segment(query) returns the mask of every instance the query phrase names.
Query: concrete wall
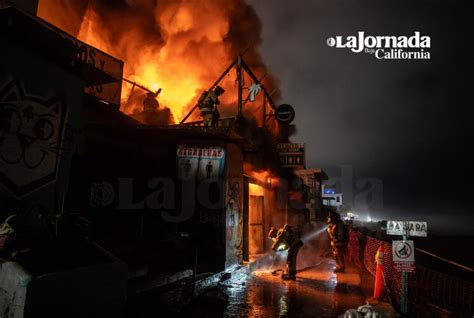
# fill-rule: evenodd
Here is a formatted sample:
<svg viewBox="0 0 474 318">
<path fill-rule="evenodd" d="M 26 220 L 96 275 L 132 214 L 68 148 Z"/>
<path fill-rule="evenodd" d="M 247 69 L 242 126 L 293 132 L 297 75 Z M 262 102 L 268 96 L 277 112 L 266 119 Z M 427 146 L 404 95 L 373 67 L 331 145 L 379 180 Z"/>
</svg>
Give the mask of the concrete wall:
<svg viewBox="0 0 474 318">
<path fill-rule="evenodd" d="M 26 304 L 25 317 L 119 317 L 123 315 L 126 298 L 127 266 L 119 261 L 111 261 L 111 262 L 73 269 L 44 275 L 34 278 L 28 286 L 28 291 Z"/>
<path fill-rule="evenodd" d="M 25 311 L 27 292 L 27 287 L 32 278 L 31 274 L 14 261 L 4 259 L 0 259 L 0 317 L 17 318 L 23 318 Z"/>
<path fill-rule="evenodd" d="M 71 269 L 59 272 L 50 273 L 36 277 L 31 274 L 19 264 L 13 261 L 0 259 L 0 317 L 16 318 L 31 317 L 97 317 L 101 316 L 118 317 L 123 315 L 126 296 L 126 290 L 127 268 L 125 264 L 115 259 L 100 264 Z"/>
</svg>

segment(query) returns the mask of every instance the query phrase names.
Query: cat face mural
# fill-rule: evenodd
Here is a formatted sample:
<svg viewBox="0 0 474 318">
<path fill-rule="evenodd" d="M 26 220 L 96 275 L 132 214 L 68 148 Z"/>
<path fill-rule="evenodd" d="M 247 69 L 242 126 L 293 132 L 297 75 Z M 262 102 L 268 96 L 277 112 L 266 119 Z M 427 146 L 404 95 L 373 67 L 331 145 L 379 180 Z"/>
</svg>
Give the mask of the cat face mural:
<svg viewBox="0 0 474 318">
<path fill-rule="evenodd" d="M 58 163 L 58 156 L 64 124 L 65 108 L 61 100 L 57 96 L 45 99 L 41 97 L 28 95 L 20 82 L 13 80 L 6 83 L 0 82 L 0 183 L 13 193 L 16 197 L 20 197 L 54 180 Z"/>
</svg>

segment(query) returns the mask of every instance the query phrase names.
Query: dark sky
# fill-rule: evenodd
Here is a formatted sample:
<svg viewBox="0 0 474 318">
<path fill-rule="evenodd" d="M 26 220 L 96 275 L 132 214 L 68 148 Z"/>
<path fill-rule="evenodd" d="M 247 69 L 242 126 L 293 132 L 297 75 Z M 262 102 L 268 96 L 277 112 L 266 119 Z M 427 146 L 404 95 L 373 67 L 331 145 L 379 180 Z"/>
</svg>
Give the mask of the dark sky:
<svg viewBox="0 0 474 318">
<path fill-rule="evenodd" d="M 270 0 L 248 0 L 260 16 L 263 24 L 261 53 L 270 69 L 280 80 L 284 101 L 293 105 L 298 113 L 295 122 L 299 130 L 292 140 L 296 142 L 305 142 L 307 146 L 307 166 L 322 167 L 334 178 L 340 175 L 340 164 L 352 165 L 355 180 L 365 177 L 379 178 L 383 183 L 384 199 L 383 208 L 376 211 L 358 211 L 362 214 L 371 212 L 375 218 L 385 218 L 427 220 L 436 228 L 461 229 L 463 233 L 474 232 L 472 194 L 472 114 L 472 56 L 470 52 L 472 16 L 467 9 L 467 2 L 455 1 L 414 1 L 360 0 L 356 1 Z M 412 35 L 416 30 L 431 37 L 431 60 L 378 60 L 372 55 L 327 47 L 327 37 L 356 35 L 359 30 L 369 35 Z"/>
</svg>

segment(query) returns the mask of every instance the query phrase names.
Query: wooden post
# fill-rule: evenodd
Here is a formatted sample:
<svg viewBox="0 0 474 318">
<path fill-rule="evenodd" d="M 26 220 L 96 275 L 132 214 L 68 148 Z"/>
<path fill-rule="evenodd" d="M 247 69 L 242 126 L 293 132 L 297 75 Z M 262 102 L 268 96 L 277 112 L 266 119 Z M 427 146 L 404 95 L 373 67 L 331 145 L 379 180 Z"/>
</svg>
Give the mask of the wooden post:
<svg viewBox="0 0 474 318">
<path fill-rule="evenodd" d="M 241 63 L 242 67 L 247 73 L 255 83 L 261 83 L 252 71 L 245 62 L 244 60 L 241 60 Z M 267 98 L 267 101 L 274 111 L 276 109 L 276 105 L 275 105 L 271 96 L 268 92 L 264 86 L 262 86 L 262 89 L 265 94 Z"/>
<path fill-rule="evenodd" d="M 238 118 L 241 118 L 242 114 L 242 89 L 243 91 L 242 82 L 242 58 L 239 54 L 237 64 L 237 71 L 238 91 Z"/>
<path fill-rule="evenodd" d="M 263 96 L 262 114 L 262 128 L 265 128 L 266 126 L 266 96 L 265 94 L 262 94 Z"/>
<path fill-rule="evenodd" d="M 403 271 L 401 274 L 401 294 L 400 311 L 403 315 L 407 315 L 408 313 L 408 272 Z M 405 233 L 403 236 L 403 241 L 407 240 L 409 236 L 409 226 L 408 222 L 405 222 Z"/>
<path fill-rule="evenodd" d="M 126 105 L 128 106 L 131 100 L 135 86 L 137 85 L 133 82 L 132 87 L 130 91 L 129 97 L 128 98 L 127 103 Z"/>
<path fill-rule="evenodd" d="M 157 91 L 156 92 L 142 85 L 132 81 L 125 78 L 123 78 L 123 82 L 124 81 L 128 83 L 132 84 L 132 89 L 136 86 L 148 92 L 152 93 L 156 93 L 161 92 L 161 89 L 160 89 Z"/>
</svg>

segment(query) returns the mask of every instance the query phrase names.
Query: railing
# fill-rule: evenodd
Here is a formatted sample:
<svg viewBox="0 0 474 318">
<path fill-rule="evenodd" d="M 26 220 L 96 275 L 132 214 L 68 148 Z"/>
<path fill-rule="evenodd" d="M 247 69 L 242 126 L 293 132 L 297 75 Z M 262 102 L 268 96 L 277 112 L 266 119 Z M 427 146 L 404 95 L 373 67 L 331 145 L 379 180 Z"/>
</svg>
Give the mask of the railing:
<svg viewBox="0 0 474 318">
<path fill-rule="evenodd" d="M 235 117 L 231 117 L 227 118 L 223 118 L 218 120 L 216 127 L 223 128 L 231 128 L 235 127 L 235 123 L 236 119 Z M 189 122 L 178 124 L 184 126 L 203 127 L 207 127 L 208 126 L 204 126 L 204 124 L 202 120 L 199 121 Z"/>
<path fill-rule="evenodd" d="M 409 273 L 409 317 L 474 317 L 474 283 L 454 277 L 417 265 L 415 273 Z M 383 273 L 385 290 L 393 305 L 397 310 L 400 304 L 401 290 L 401 273 L 396 270 L 392 258 L 392 245 L 387 242 L 381 241 L 350 229 L 350 237 L 348 245 L 348 249 L 350 260 L 357 266 L 362 269 L 366 269 L 370 274 L 375 275 L 376 266 L 375 259 L 375 254 L 381 242 L 383 250 Z"/>
</svg>

